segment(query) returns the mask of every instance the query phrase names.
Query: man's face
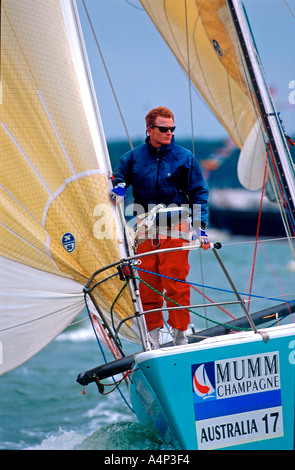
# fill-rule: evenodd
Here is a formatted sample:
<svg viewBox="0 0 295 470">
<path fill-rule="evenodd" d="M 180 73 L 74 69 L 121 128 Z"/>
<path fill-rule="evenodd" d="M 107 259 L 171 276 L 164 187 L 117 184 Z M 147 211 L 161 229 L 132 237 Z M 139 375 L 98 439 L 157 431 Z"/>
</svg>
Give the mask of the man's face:
<svg viewBox="0 0 295 470">
<path fill-rule="evenodd" d="M 166 132 L 161 132 L 161 130 L 157 127 L 148 127 L 147 131 L 150 137 L 150 141 L 153 146 L 157 148 L 162 146 L 163 145 L 169 145 L 171 141 L 173 134 L 170 129 Z M 166 118 L 158 116 L 156 119 L 154 126 L 167 127 L 172 127 L 174 126 L 174 122 L 172 118 Z"/>
</svg>

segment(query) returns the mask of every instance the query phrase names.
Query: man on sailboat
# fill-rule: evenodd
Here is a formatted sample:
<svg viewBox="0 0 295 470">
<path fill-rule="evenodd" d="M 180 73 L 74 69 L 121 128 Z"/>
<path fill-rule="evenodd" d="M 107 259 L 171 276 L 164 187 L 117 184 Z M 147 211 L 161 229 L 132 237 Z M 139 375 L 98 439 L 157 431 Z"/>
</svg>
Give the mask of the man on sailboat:
<svg viewBox="0 0 295 470">
<path fill-rule="evenodd" d="M 125 190 L 131 185 L 133 189 L 134 207 L 139 222 L 137 226 L 138 253 L 166 248 L 181 247 L 191 240 L 191 221 L 194 233 L 199 239 L 203 249 L 207 249 L 211 246 L 205 230 L 208 212 L 208 190 L 199 164 L 190 151 L 174 143 L 174 114 L 167 107 L 159 107 L 151 110 L 145 118 L 147 137 L 145 143 L 131 150 L 121 157 L 119 164 L 114 173 L 114 187 L 110 197 L 114 199 L 125 197 Z M 162 310 L 163 300 L 162 292 L 166 291 L 168 307 L 190 304 L 190 286 L 184 282 L 189 272 L 188 250 L 179 250 L 142 257 L 139 273 L 141 278 L 140 289 L 143 310 L 159 309 L 159 311 L 148 313 L 145 317 L 148 330 L 154 347 L 159 347 L 159 331 L 164 327 Z M 190 322 L 190 315 L 186 309 L 169 310 L 168 324 L 173 328 L 174 345 L 187 344 L 186 331 Z M 151 288 L 144 283 L 150 284 Z"/>
</svg>

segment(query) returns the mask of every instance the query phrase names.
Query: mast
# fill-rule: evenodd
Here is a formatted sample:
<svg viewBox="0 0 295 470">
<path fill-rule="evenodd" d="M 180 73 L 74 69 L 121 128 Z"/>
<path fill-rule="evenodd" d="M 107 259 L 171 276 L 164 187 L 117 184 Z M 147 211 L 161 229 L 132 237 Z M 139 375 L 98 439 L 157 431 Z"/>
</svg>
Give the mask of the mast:
<svg viewBox="0 0 295 470">
<path fill-rule="evenodd" d="M 258 110 L 258 117 L 260 124 L 260 128 L 269 157 L 269 162 L 272 173 L 277 182 L 277 190 L 274 188 L 278 202 L 280 206 L 287 235 L 291 236 L 295 236 L 295 187 L 294 166 L 281 125 L 266 81 L 258 53 L 250 30 L 245 12 L 240 0 L 227 0 L 227 2 L 232 19 L 241 53 L 242 59 L 249 82 L 248 83 L 250 93 L 254 102 L 255 109 Z"/>
</svg>

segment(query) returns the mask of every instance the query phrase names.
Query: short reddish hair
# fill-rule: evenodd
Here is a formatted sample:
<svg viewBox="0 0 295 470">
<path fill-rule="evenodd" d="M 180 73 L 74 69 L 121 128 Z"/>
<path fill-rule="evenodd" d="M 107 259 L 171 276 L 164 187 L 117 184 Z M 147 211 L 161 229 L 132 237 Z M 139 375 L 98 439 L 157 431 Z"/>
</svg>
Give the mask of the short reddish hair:
<svg viewBox="0 0 295 470">
<path fill-rule="evenodd" d="M 160 116 L 166 118 L 172 118 L 174 122 L 174 116 L 172 112 L 166 107 L 158 106 L 160 107 L 154 108 L 146 115 L 145 119 L 147 128 L 153 125 L 154 125 L 155 122 L 157 117 Z"/>
</svg>

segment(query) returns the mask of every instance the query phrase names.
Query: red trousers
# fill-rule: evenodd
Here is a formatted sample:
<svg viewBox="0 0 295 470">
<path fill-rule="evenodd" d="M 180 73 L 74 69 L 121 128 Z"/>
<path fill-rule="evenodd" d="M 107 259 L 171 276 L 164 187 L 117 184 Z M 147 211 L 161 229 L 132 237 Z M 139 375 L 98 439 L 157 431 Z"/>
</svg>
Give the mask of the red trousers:
<svg viewBox="0 0 295 470">
<path fill-rule="evenodd" d="M 161 253 L 148 256 L 141 258 L 141 263 L 138 267 L 141 269 L 165 276 L 169 276 L 167 278 L 139 270 L 139 274 L 141 279 L 174 301 L 181 305 L 190 305 L 190 288 L 189 284 L 177 281 L 169 278 L 179 279 L 185 281 L 189 271 L 188 254 L 189 250 L 181 250 L 165 253 Z M 140 282 L 140 294 L 144 311 L 163 307 L 164 298 L 142 282 Z M 178 310 L 169 310 L 169 314 L 168 324 L 173 328 L 183 331 L 187 329 L 190 322 L 190 315 L 188 311 L 183 308 Z M 164 327 L 162 310 L 158 312 L 151 312 L 145 315 L 147 327 L 150 332 L 153 328 Z M 160 249 L 182 246 L 185 242 L 179 239 L 166 238 L 161 240 L 161 245 L 157 248 Z M 149 239 L 139 245 L 137 252 L 138 254 L 149 251 L 154 250 L 157 242 Z M 176 305 L 173 302 L 166 300 L 167 307 L 172 307 Z"/>
</svg>

